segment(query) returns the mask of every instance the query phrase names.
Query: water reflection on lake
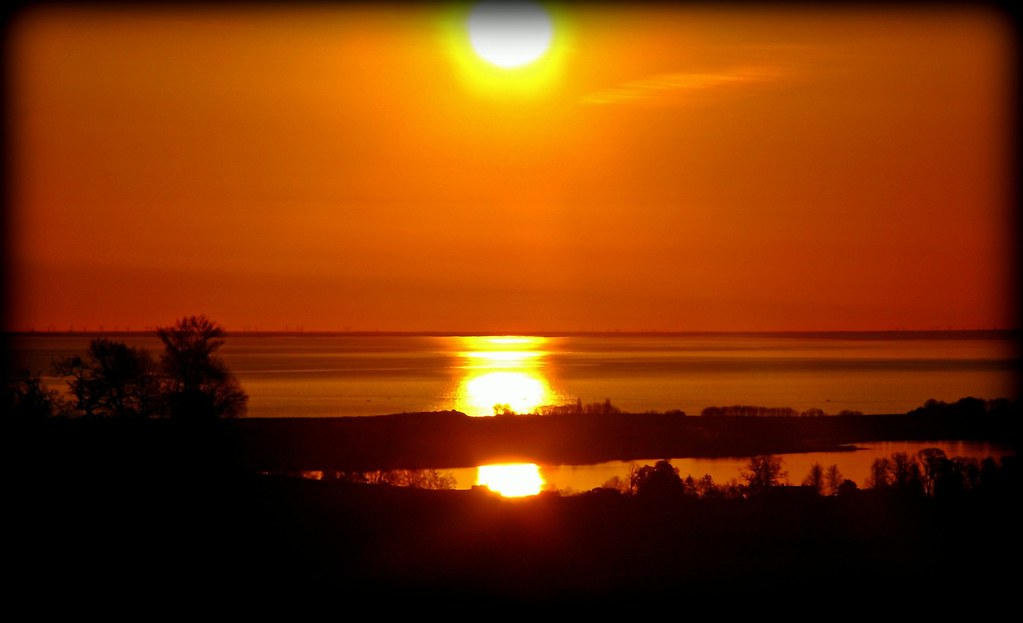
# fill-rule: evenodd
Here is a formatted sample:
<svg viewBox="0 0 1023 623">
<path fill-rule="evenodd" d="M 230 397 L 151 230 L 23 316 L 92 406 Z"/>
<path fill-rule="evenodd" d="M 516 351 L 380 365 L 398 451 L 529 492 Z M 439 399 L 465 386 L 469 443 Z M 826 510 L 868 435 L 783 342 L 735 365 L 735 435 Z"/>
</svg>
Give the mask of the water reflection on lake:
<svg viewBox="0 0 1023 623">
<path fill-rule="evenodd" d="M 801 484 L 815 462 L 825 467 L 836 464 L 845 478 L 852 480 L 864 488 L 872 461 L 901 451 L 913 457 L 924 448 L 940 448 L 950 457 L 958 456 L 982 459 L 990 456 L 996 459 L 1013 454 L 1011 449 L 991 443 L 934 441 L 930 442 L 874 442 L 857 446 L 857 450 L 837 452 L 819 452 L 781 455 L 789 484 Z M 616 476 L 628 483 L 631 466 L 653 465 L 659 458 L 631 461 L 613 461 L 590 465 L 539 466 L 539 474 L 546 483 L 544 489 L 565 492 L 584 492 L 600 486 Z M 749 461 L 749 457 L 731 457 L 727 458 L 676 458 L 670 460 L 683 479 L 690 474 L 695 480 L 708 473 L 716 484 L 724 484 L 733 479 L 741 481 L 740 472 Z M 477 482 L 477 468 L 448 469 L 455 478 L 457 488 L 467 489 Z"/>
<path fill-rule="evenodd" d="M 541 473 L 538 465 L 531 463 L 510 463 L 506 464 L 483 465 L 478 467 L 475 484 L 479 486 L 483 486 L 505 497 L 525 497 L 539 494 L 545 488 L 546 482 Z"/>
</svg>

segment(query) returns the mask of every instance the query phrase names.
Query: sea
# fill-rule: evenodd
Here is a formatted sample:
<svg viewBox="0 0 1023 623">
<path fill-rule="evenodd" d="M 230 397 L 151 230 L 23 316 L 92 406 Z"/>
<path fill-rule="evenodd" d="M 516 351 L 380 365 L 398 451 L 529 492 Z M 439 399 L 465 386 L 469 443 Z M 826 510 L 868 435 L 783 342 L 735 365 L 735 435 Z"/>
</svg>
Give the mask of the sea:
<svg viewBox="0 0 1023 623">
<path fill-rule="evenodd" d="M 987 399 L 1018 396 L 1020 356 L 1014 332 L 801 333 L 787 334 L 656 334 L 468 335 L 349 333 L 229 334 L 218 353 L 249 395 L 248 417 L 318 417 L 363 416 L 456 409 L 471 415 L 492 415 L 496 411 L 533 412 L 550 405 L 607 403 L 624 412 L 679 411 L 698 416 L 706 407 L 742 405 L 822 411 L 828 414 L 853 411 L 869 414 L 905 413 L 932 399 L 950 402 L 969 396 Z M 14 363 L 42 376 L 53 389 L 67 389 L 62 379 L 54 375 L 53 361 L 84 352 L 96 334 L 26 333 L 10 336 Z M 156 335 L 134 333 L 104 335 L 159 355 L 163 347 Z"/>
<path fill-rule="evenodd" d="M 1008 332 L 893 332 L 887 333 L 479 335 L 347 333 L 228 334 L 218 354 L 236 376 L 249 397 L 247 417 L 266 418 L 363 416 L 455 410 L 474 416 L 488 416 L 498 412 L 533 413 L 561 405 L 580 405 L 585 409 L 616 409 L 631 413 L 679 411 L 698 416 L 706 407 L 749 406 L 792 409 L 798 412 L 886 414 L 906 413 L 932 399 L 951 402 L 964 398 L 1019 398 L 1019 353 L 1016 335 Z M 912 455 L 924 448 L 939 447 L 949 455 L 980 459 L 1013 454 L 1013 449 L 977 442 L 882 442 L 853 451 L 784 455 L 790 481 L 798 484 L 813 463 L 839 466 L 845 476 L 864 485 L 872 460 L 899 451 Z M 42 376 L 48 387 L 65 392 L 67 384 L 53 372 L 53 362 L 68 355 L 84 355 L 95 334 L 26 333 L 9 336 L 14 363 Z M 627 480 L 631 469 L 670 456 L 632 462 L 616 461 L 594 465 L 534 465 L 544 487 L 561 491 L 586 491 L 615 477 Z M 672 458 L 682 477 L 709 474 L 719 483 L 738 478 L 747 457 L 700 459 Z M 132 333 L 101 336 L 150 350 L 157 358 L 163 348 L 156 335 Z M 460 489 L 484 483 L 480 466 L 437 466 L 448 469 Z"/>
</svg>

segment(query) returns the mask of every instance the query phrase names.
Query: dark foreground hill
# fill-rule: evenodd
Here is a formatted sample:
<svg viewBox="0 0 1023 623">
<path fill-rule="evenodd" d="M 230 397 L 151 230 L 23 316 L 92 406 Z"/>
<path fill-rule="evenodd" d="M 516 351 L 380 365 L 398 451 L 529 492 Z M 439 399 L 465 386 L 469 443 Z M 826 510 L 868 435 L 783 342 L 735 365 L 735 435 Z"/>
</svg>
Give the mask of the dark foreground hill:
<svg viewBox="0 0 1023 623">
<path fill-rule="evenodd" d="M 433 415 L 433 429 L 413 415 L 316 421 L 233 421 L 209 427 L 167 422 L 47 422 L 5 430 L 6 593 L 10 605 L 28 605 L 36 611 L 127 612 L 144 621 L 169 611 L 206 612 L 212 603 L 231 615 L 281 604 L 292 613 L 313 604 L 329 604 L 333 615 L 400 610 L 494 616 L 518 608 L 567 608 L 575 614 L 669 614 L 681 616 L 729 616 L 771 613 L 818 618 L 828 612 L 910 615 L 961 612 L 983 617 L 1015 603 L 1020 567 L 1018 489 L 970 492 L 948 499 L 890 496 L 867 490 L 827 499 L 790 487 L 753 499 L 692 499 L 679 496 L 624 496 L 604 490 L 567 498 L 549 494 L 511 501 L 480 491 L 430 491 L 260 475 L 257 471 L 334 466 L 373 468 L 455 465 L 497 452 L 564 459 L 675 456 L 686 447 L 704 452 L 757 453 L 874 439 L 957 439 L 1005 435 L 1005 423 L 922 420 L 906 417 L 756 419 L 618 415 L 584 420 L 541 418 L 471 420 L 449 413 Z"/>
<path fill-rule="evenodd" d="M 886 497 L 865 490 L 846 497 L 816 497 L 788 487 L 758 499 L 641 498 L 604 491 L 568 497 L 549 494 L 513 501 L 482 491 L 432 491 L 261 476 L 138 474 L 116 476 L 88 470 L 8 488 L 7 592 L 18 602 L 108 611 L 126 607 L 143 621 L 173 608 L 206 609 L 211 602 L 236 612 L 284 603 L 295 609 L 328 601 L 340 612 L 356 607 L 452 612 L 460 609 L 504 612 L 515 607 L 571 607 L 578 613 L 629 611 L 637 614 L 655 606 L 678 614 L 713 608 L 731 616 L 784 611 L 794 614 L 896 608 L 898 612 L 948 612 L 950 608 L 967 608 L 978 617 L 1015 602 L 1020 568 L 1020 510 L 1013 495 L 977 495 L 950 500 Z"/>
</svg>

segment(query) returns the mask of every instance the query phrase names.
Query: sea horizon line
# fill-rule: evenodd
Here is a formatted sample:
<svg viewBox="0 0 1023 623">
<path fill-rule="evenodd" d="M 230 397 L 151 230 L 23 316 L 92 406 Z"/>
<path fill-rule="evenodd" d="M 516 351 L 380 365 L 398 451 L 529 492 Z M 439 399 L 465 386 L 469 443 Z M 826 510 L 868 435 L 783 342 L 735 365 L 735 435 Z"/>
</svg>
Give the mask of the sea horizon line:
<svg viewBox="0 0 1023 623">
<path fill-rule="evenodd" d="M 957 337 L 990 337 L 994 338 L 1019 337 L 1020 328 L 956 329 L 847 329 L 825 330 L 577 330 L 499 331 L 419 330 L 322 330 L 280 329 L 266 330 L 250 329 L 232 330 L 227 328 L 227 335 L 237 337 L 288 337 L 292 336 L 313 337 L 556 337 L 709 337 L 716 336 L 739 337 L 788 337 L 805 338 L 844 337 L 864 339 L 898 337 L 902 338 Z M 86 329 L 52 330 L 6 330 L 0 333 L 11 337 L 24 336 L 66 336 L 89 337 L 120 336 L 144 336 L 155 335 L 157 329 L 148 327 L 140 330 L 125 329 L 103 330 Z"/>
</svg>

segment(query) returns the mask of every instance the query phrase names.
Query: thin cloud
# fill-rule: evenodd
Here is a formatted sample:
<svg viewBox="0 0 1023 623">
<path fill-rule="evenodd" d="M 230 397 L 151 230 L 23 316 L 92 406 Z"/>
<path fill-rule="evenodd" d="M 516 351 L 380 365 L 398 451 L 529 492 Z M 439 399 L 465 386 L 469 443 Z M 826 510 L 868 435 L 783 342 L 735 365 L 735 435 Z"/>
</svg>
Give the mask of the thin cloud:
<svg viewBox="0 0 1023 623">
<path fill-rule="evenodd" d="M 652 100 L 681 102 L 689 100 L 678 100 L 679 96 L 701 93 L 718 93 L 743 87 L 748 85 L 772 83 L 784 78 L 788 72 L 782 67 L 770 65 L 736 67 L 727 70 L 709 73 L 680 72 L 676 73 L 658 74 L 587 94 L 580 100 L 583 105 L 608 105 Z"/>
</svg>

